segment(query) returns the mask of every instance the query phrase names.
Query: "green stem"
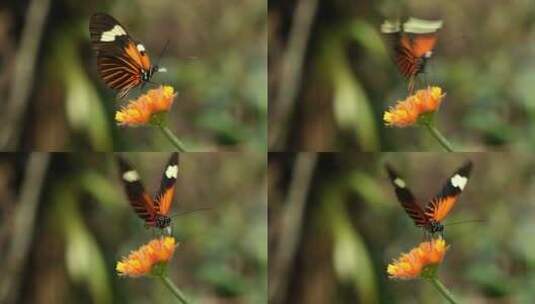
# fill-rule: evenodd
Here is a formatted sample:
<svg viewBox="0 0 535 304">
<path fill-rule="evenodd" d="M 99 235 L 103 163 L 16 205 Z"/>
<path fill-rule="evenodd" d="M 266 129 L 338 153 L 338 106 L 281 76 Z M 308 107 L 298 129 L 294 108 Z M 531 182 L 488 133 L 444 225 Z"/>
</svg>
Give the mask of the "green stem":
<svg viewBox="0 0 535 304">
<path fill-rule="evenodd" d="M 425 123 L 425 125 L 433 136 L 442 146 L 446 151 L 450 152 L 454 152 L 454 151 L 451 145 L 447 139 L 435 128 L 432 122 Z"/>
<path fill-rule="evenodd" d="M 451 304 L 455 304 L 459 303 L 453 298 L 453 296 L 449 290 L 439 281 L 437 277 L 434 277 L 428 280 L 429 281 L 430 281 L 440 294 L 441 293 Z"/>
<path fill-rule="evenodd" d="M 179 301 L 179 302 L 183 304 L 187 304 L 189 303 L 185 298 L 181 291 L 175 285 L 166 275 L 161 275 L 163 276 L 158 276 L 162 281 L 167 288 L 172 292 Z"/>
<path fill-rule="evenodd" d="M 186 149 L 184 148 L 184 144 L 176 137 L 168 127 L 162 124 L 158 124 L 158 126 L 169 140 L 177 149 L 180 152 L 186 152 Z"/>
</svg>

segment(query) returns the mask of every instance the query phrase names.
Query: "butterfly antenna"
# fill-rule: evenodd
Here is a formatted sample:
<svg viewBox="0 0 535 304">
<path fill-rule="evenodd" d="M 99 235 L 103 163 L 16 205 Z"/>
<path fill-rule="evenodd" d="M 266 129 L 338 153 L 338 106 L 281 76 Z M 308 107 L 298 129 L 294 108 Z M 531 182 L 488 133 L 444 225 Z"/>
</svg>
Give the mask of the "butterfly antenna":
<svg viewBox="0 0 535 304">
<path fill-rule="evenodd" d="M 486 220 L 477 219 L 475 220 L 468 220 L 456 222 L 450 223 L 445 223 L 444 226 L 448 226 L 460 224 L 466 223 L 479 222 L 486 222 Z"/>
<path fill-rule="evenodd" d="M 168 38 L 164 46 L 164 47 L 160 53 L 156 62 L 156 66 L 160 67 L 159 66 L 159 64 L 160 60 L 167 49 L 170 41 Z M 164 68 L 159 68 L 158 71 L 161 72 L 165 72 L 168 71 Z"/>
<path fill-rule="evenodd" d="M 172 215 L 171 214 L 171 218 L 188 214 L 194 213 L 200 211 L 207 211 L 212 209 L 214 208 L 205 207 L 204 208 L 200 208 L 191 210 L 176 214 Z"/>
</svg>

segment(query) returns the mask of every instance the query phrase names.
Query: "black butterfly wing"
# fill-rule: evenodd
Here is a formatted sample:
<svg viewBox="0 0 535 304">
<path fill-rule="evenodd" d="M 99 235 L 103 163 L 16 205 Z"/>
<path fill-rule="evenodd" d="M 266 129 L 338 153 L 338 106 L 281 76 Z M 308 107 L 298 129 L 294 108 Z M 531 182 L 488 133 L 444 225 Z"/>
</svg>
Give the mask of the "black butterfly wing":
<svg viewBox="0 0 535 304">
<path fill-rule="evenodd" d="M 381 31 L 386 37 L 391 50 L 393 50 L 393 59 L 401 75 L 409 80 L 409 92 L 413 92 L 415 83 L 415 77 L 424 70 L 426 60 L 431 56 L 433 48 L 437 39 L 436 33 L 442 26 L 442 20 L 428 20 L 413 18 L 412 17 L 402 24 L 398 21 L 390 21 L 386 20 L 381 26 Z"/>
<path fill-rule="evenodd" d="M 179 154 L 175 152 L 171 156 L 166 166 L 162 176 L 160 188 L 154 200 L 155 202 L 155 208 L 157 212 L 164 215 L 168 214 L 171 208 L 173 200 L 175 188 L 176 181 L 178 176 L 179 168 Z"/>
<path fill-rule="evenodd" d="M 446 217 L 455 205 L 459 196 L 464 189 L 468 181 L 471 171 L 473 165 L 471 161 L 467 161 L 449 177 L 442 189 L 433 199 L 428 202 L 425 208 L 425 212 L 426 216 L 440 222 Z"/>
<path fill-rule="evenodd" d="M 120 176 L 124 186 L 125 191 L 131 206 L 134 210 L 134 212 L 150 226 L 155 226 L 156 210 L 155 210 L 153 201 L 151 198 L 146 192 L 140 178 L 138 173 L 126 160 L 119 156 L 117 157 L 119 168 Z"/>
<path fill-rule="evenodd" d="M 386 169 L 392 184 L 395 190 L 396 195 L 400 203 L 406 212 L 409 216 L 414 222 L 416 226 L 421 227 L 426 226 L 429 222 L 427 217 L 422 209 L 417 203 L 411 191 L 407 187 L 405 182 L 395 171 L 391 166 L 387 164 Z"/>
<path fill-rule="evenodd" d="M 393 21 L 385 20 L 381 27 L 381 31 L 385 39 L 390 54 L 400 74 L 409 80 L 409 92 L 413 92 L 415 77 L 421 69 L 423 61 L 414 55 L 407 35 L 403 33 L 403 25 L 398 21 Z"/>
<path fill-rule="evenodd" d="M 103 54 L 97 57 L 97 65 L 99 74 L 108 87 L 118 91 L 118 98 L 123 98 L 134 88 L 142 83 L 142 79 L 138 68 L 133 62 L 122 56 L 106 55 Z"/>
<path fill-rule="evenodd" d="M 132 39 L 129 35 L 124 27 L 115 19 L 109 15 L 101 13 L 96 13 L 91 17 L 89 27 L 92 45 L 97 54 L 97 64 L 99 75 L 109 87 L 118 91 L 119 98 L 126 96 L 131 89 L 143 83 L 142 75 L 150 70 L 150 61 L 143 46 Z"/>
<path fill-rule="evenodd" d="M 97 53 L 121 53 L 127 42 L 132 40 L 124 27 L 114 18 L 107 14 L 101 13 L 93 14 L 90 19 L 89 28 L 92 46 Z"/>
<path fill-rule="evenodd" d="M 410 45 L 410 41 L 407 35 L 403 35 L 400 39 L 395 47 L 395 51 L 394 60 L 399 71 L 401 75 L 407 78 L 413 77 L 420 73 L 423 67 L 421 63 L 421 59 L 415 55 Z"/>
</svg>

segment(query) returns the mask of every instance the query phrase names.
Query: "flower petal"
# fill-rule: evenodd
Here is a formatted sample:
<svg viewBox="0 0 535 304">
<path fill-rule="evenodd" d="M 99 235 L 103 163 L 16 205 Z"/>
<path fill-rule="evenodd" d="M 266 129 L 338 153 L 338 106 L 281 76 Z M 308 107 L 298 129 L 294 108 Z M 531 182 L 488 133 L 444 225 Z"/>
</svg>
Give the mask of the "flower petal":
<svg viewBox="0 0 535 304">
<path fill-rule="evenodd" d="M 442 238 L 434 239 L 433 240 L 420 243 L 417 248 L 413 248 L 408 254 L 403 254 L 397 259 L 387 266 L 387 272 L 390 278 L 397 279 L 403 279 L 405 280 L 419 278 L 422 274 L 422 270 L 427 266 L 438 266 L 443 260 L 445 254 L 448 247 Z"/>
<path fill-rule="evenodd" d="M 149 274 L 156 264 L 167 263 L 172 257 L 177 246 L 176 241 L 173 237 L 165 237 L 153 240 L 134 251 L 132 251 L 128 257 L 123 257 L 122 260 L 117 263 L 116 267 L 116 271 L 121 275 L 132 277 L 137 277 Z"/>
<path fill-rule="evenodd" d="M 160 86 L 159 88 L 150 90 L 145 94 L 140 96 L 135 100 L 131 101 L 125 106 L 116 112 L 115 118 L 119 125 L 136 126 L 147 124 L 150 122 L 152 117 L 156 114 L 169 111 L 172 105 L 176 93 L 174 93 L 174 88 L 170 86 Z"/>
<path fill-rule="evenodd" d="M 401 101 L 398 101 L 394 107 L 390 107 L 384 114 L 383 118 L 386 126 L 405 127 L 414 125 L 422 115 L 435 112 L 437 111 L 445 95 L 440 87 L 428 87 L 427 89 L 419 90 L 414 94 Z"/>
</svg>

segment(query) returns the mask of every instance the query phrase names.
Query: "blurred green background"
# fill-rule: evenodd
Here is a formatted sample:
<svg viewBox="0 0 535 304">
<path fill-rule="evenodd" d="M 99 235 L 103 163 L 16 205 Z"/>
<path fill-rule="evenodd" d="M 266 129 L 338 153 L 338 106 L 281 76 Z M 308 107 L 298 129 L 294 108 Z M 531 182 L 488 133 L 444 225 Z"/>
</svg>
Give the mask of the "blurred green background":
<svg viewBox="0 0 535 304">
<path fill-rule="evenodd" d="M 169 116 L 169 128 L 193 151 L 233 150 L 266 151 L 267 115 L 267 66 L 266 1 L 259 0 L 133 1 L 125 0 L 105 1 L 45 0 L 7 1 L 0 3 L 0 82 L 1 112 L 0 147 L 3 151 L 31 150 L 36 151 L 161 151 L 172 150 L 172 146 L 159 130 L 146 127 L 124 128 L 115 126 L 114 112 L 122 103 L 115 100 L 115 92 L 107 88 L 97 74 L 95 57 L 89 41 L 89 17 L 96 12 L 107 12 L 123 24 L 134 39 L 142 41 L 154 63 L 168 39 L 170 44 L 159 65 L 167 68 L 168 73 L 156 73 L 152 81 L 171 85 L 179 92 Z M 137 88 L 127 99 L 135 97 L 140 92 Z"/>
<path fill-rule="evenodd" d="M 131 279 L 118 277 L 115 271 L 116 261 L 156 236 L 134 213 L 127 200 L 120 182 L 117 165 L 112 154 L 91 153 L 81 154 L 44 153 L 14 154 L 2 153 L 0 157 L 0 289 L 0 303 L 176 303 L 172 295 L 160 282 L 146 278 Z M 190 153 L 181 155 L 180 168 L 172 214 L 180 214 L 200 208 L 211 208 L 178 216 L 173 219 L 173 234 L 180 244 L 169 266 L 169 276 L 193 303 L 266 303 L 267 285 L 267 231 L 266 156 L 256 153 Z M 158 189 L 162 172 L 169 157 L 169 153 L 123 153 L 125 157 L 138 169 L 147 190 L 153 193 Z"/>
<path fill-rule="evenodd" d="M 387 51 L 387 47 L 378 29 L 385 18 L 405 18 L 410 16 L 427 19 L 442 19 L 444 23 L 434 53 L 418 83 L 420 88 L 427 84 L 440 85 L 448 94 L 436 118 L 437 126 L 459 151 L 506 150 L 532 150 L 535 146 L 535 63 L 535 7 L 532 1 L 471 0 L 465 1 L 407 0 L 356 1 L 344 0 L 299 0 L 287 1 L 269 0 L 269 77 L 268 86 L 270 94 L 269 141 L 271 151 L 340 151 L 345 150 L 374 151 L 442 151 L 442 149 L 424 129 L 415 128 L 401 129 L 385 127 L 382 118 L 384 110 L 407 96 L 407 81 L 400 76 Z"/>
<path fill-rule="evenodd" d="M 407 252 L 424 240 L 422 231 L 415 226 L 398 202 L 384 168 L 384 163 L 389 162 L 399 171 L 421 204 L 435 195 L 454 171 L 468 158 L 475 162 L 471 177 L 456 206 L 445 220 L 445 224 L 463 221 L 480 220 L 484 221 L 446 226 L 444 236 L 450 247 L 438 275 L 460 303 L 532 303 L 535 296 L 533 286 L 535 279 L 535 157 L 529 154 L 491 153 L 458 153 L 454 154 L 434 153 L 341 153 L 301 154 L 269 153 L 269 250 L 270 300 L 275 303 L 445 303 L 430 283 L 422 281 L 397 281 L 388 279 L 385 266 L 403 252 Z"/>
</svg>

